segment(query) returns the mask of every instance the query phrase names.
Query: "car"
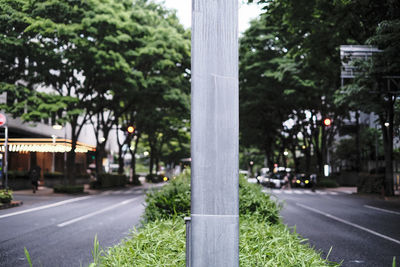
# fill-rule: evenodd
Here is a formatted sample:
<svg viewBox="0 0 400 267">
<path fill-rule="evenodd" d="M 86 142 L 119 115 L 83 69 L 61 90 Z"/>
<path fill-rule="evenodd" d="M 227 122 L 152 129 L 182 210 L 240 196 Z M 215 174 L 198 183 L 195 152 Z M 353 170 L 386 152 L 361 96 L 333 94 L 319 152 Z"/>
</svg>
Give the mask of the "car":
<svg viewBox="0 0 400 267">
<path fill-rule="evenodd" d="M 307 175 L 303 174 L 297 174 L 292 181 L 292 183 L 294 187 L 311 188 L 312 186 L 312 184 L 310 179 Z"/>
<path fill-rule="evenodd" d="M 266 174 L 262 176 L 259 176 L 258 179 L 263 186 L 274 188 L 280 188 L 285 184 L 284 177 L 285 177 L 285 173 L 274 173 L 270 174 Z"/>
</svg>

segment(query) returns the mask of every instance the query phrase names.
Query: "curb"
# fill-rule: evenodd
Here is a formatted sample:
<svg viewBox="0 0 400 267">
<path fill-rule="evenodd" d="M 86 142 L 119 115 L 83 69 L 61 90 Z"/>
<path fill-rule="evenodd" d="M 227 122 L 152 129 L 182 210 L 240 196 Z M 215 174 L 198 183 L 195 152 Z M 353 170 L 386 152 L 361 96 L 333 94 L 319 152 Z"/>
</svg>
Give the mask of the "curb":
<svg viewBox="0 0 400 267">
<path fill-rule="evenodd" d="M 0 210 L 5 209 L 16 207 L 23 205 L 23 202 L 21 201 L 12 201 L 9 203 L 4 204 L 6 203 L 4 203 L 1 205 L 0 206 Z"/>
</svg>

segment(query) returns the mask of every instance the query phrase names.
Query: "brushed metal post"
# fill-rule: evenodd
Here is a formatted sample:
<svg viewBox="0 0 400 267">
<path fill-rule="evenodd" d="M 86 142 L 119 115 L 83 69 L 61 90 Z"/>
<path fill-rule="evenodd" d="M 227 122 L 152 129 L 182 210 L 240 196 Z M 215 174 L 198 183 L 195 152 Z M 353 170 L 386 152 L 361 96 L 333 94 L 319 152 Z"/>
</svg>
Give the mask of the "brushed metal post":
<svg viewBox="0 0 400 267">
<path fill-rule="evenodd" d="M 238 0 L 192 0 L 192 7 L 192 106 L 191 121 L 192 125 L 191 134 L 192 172 L 191 186 L 192 194 L 191 205 L 191 248 L 190 261 L 192 267 L 219 266 L 227 266 L 232 267 L 239 266 L 239 211 L 238 180 L 238 101 L 239 97 L 238 90 Z"/>
</svg>

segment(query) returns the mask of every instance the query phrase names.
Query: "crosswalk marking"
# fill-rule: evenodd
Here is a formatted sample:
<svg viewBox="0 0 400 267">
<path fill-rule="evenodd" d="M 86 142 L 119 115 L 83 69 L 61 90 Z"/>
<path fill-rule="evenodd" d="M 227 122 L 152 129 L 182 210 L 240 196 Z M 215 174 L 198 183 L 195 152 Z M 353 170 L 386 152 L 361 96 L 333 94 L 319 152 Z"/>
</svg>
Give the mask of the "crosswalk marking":
<svg viewBox="0 0 400 267">
<path fill-rule="evenodd" d="M 317 191 L 313 192 L 310 190 L 301 190 L 297 189 L 293 190 L 289 189 L 290 190 L 272 189 L 263 189 L 263 192 L 273 194 L 296 194 L 300 195 L 304 194 L 313 195 L 336 195 L 340 194 L 338 192 L 330 191 Z"/>
</svg>

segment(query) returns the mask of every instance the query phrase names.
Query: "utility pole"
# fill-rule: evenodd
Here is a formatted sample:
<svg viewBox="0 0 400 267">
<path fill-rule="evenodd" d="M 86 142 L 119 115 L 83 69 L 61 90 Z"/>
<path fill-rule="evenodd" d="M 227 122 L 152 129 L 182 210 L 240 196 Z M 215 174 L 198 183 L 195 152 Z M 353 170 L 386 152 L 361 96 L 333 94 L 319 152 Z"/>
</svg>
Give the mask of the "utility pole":
<svg viewBox="0 0 400 267">
<path fill-rule="evenodd" d="M 238 55 L 238 0 L 192 0 L 192 89 L 191 122 L 192 184 L 190 246 L 190 259 L 188 265 L 192 267 L 220 266 L 239 267 L 239 221 L 238 166 Z"/>
</svg>

